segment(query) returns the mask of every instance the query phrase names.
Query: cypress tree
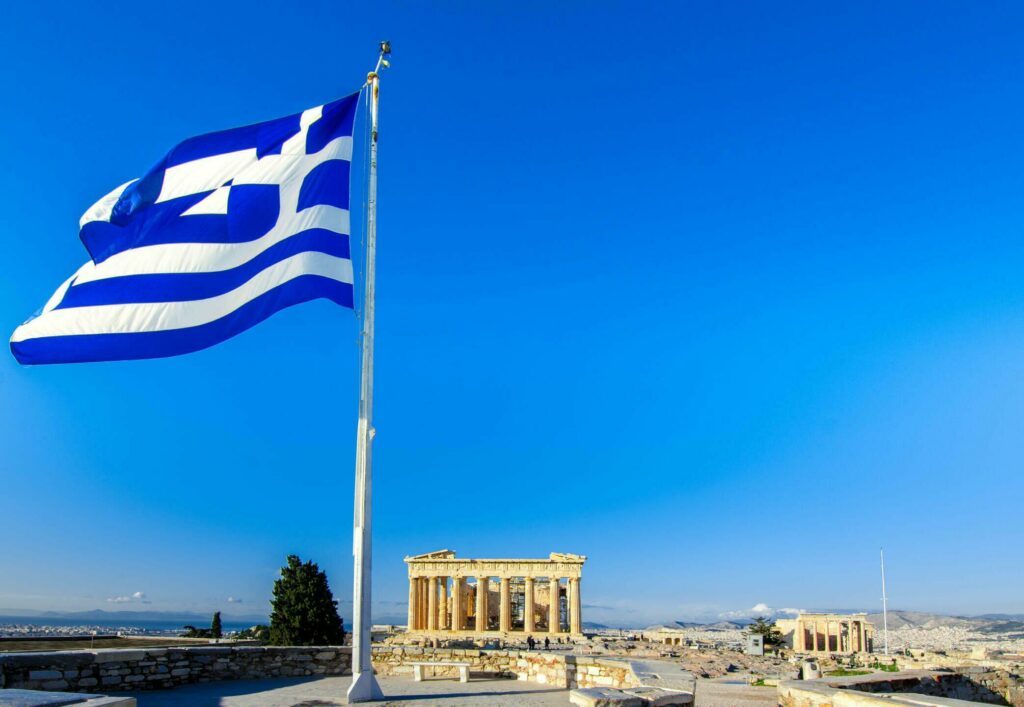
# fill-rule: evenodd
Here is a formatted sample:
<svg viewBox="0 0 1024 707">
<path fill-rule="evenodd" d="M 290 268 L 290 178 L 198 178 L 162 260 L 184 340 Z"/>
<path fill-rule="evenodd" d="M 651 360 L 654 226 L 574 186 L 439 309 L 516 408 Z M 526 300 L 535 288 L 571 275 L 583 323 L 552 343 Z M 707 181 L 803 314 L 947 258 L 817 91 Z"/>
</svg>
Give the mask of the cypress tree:
<svg viewBox="0 0 1024 707">
<path fill-rule="evenodd" d="M 217 611 L 213 615 L 210 632 L 212 637 L 218 639 L 222 637 L 222 631 L 221 612 Z"/>
<path fill-rule="evenodd" d="M 281 568 L 280 577 L 274 582 L 269 642 L 274 645 L 342 645 L 344 637 L 343 625 L 325 573 L 314 563 L 310 561 L 303 563 L 297 555 L 288 555 L 286 567 Z"/>
<path fill-rule="evenodd" d="M 766 617 L 756 617 L 753 623 L 747 627 L 748 634 L 760 634 L 764 636 L 764 642 L 765 646 L 780 645 L 783 643 L 783 637 L 774 620 L 770 620 Z"/>
</svg>

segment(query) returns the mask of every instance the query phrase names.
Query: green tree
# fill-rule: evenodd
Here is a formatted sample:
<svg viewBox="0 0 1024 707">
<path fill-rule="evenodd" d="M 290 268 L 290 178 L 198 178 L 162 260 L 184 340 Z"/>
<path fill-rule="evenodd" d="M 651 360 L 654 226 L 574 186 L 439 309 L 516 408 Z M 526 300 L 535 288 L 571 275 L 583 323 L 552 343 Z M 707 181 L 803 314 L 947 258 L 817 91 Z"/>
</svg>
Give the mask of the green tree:
<svg viewBox="0 0 1024 707">
<path fill-rule="evenodd" d="M 210 631 L 211 636 L 218 639 L 223 637 L 222 629 L 221 612 L 217 611 L 213 615 Z"/>
<path fill-rule="evenodd" d="M 782 633 L 777 627 L 775 621 L 770 621 L 765 617 L 756 617 L 753 623 L 747 627 L 748 634 L 759 634 L 764 636 L 764 644 L 767 646 L 777 646 L 783 643 Z"/>
<path fill-rule="evenodd" d="M 274 645 L 342 645 L 344 638 L 344 628 L 325 573 L 314 563 L 310 561 L 303 563 L 297 555 L 290 555 L 287 559 L 287 565 L 281 569 L 280 577 L 274 582 L 269 642 Z"/>
</svg>

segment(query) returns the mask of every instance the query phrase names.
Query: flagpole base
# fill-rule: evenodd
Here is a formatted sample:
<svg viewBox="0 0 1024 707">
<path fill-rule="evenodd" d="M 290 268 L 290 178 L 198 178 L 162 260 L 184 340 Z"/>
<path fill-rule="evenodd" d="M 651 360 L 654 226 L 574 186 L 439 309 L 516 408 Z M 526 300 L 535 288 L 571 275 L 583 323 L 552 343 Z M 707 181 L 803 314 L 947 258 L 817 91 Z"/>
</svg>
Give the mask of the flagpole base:
<svg viewBox="0 0 1024 707">
<path fill-rule="evenodd" d="M 353 680 L 351 685 L 347 692 L 348 703 L 353 703 L 384 700 L 384 696 L 380 687 L 372 670 L 368 670 L 353 675 Z"/>
</svg>

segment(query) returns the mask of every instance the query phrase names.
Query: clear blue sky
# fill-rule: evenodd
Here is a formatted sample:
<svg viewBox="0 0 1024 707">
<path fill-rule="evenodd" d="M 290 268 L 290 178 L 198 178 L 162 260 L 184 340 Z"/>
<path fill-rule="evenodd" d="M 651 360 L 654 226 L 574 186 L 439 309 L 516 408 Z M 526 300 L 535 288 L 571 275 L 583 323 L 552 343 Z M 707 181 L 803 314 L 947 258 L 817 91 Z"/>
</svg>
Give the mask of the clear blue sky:
<svg viewBox="0 0 1024 707">
<path fill-rule="evenodd" d="M 160 4 L 8 3 L 0 27 L 3 242 L 0 321 L 8 334 L 87 258 L 77 236 L 77 219 L 99 196 L 138 174 L 184 137 L 295 112 L 358 89 L 383 37 L 396 48 L 382 97 L 375 540 L 377 611 L 402 614 L 406 593 L 402 556 L 447 547 L 465 556 L 529 556 L 564 550 L 588 555 L 583 587 L 586 619 L 636 622 L 719 615 L 755 606 L 871 609 L 878 606 L 878 547 L 886 546 L 892 606 L 950 612 L 1024 611 L 1024 355 L 1024 56 L 1019 47 L 1024 8 L 1014 3 L 362 3 L 201 3 Z M 107 602 L 142 591 L 150 608 L 261 613 L 283 556 L 294 551 L 325 566 L 340 599 L 351 599 L 351 509 L 357 382 L 356 324 L 350 311 L 319 301 L 289 310 L 217 348 L 175 359 L 26 369 L 0 355 L 0 609 L 142 608 L 141 601 Z"/>
</svg>

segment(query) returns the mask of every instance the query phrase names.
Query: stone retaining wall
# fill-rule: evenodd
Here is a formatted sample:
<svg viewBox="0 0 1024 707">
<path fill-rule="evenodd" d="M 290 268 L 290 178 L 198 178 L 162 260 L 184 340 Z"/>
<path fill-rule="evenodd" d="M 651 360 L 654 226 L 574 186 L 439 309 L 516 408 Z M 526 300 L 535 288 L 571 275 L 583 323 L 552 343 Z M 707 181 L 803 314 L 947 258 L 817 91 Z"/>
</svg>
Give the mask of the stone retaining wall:
<svg viewBox="0 0 1024 707">
<path fill-rule="evenodd" d="M 348 647 L 197 646 L 142 649 L 101 649 L 89 651 L 56 651 L 0 654 L 0 688 L 11 688 L 74 691 L 107 691 L 169 688 L 181 684 L 219 680 L 350 674 L 352 650 Z M 563 653 L 533 651 L 452 649 L 405 646 L 373 646 L 374 669 L 381 675 L 411 675 L 413 661 L 446 661 L 469 662 L 473 671 L 571 689 L 593 687 L 632 688 L 641 686 L 642 682 L 629 662 L 597 657 L 568 655 Z"/>
<path fill-rule="evenodd" d="M 869 705 L 924 704 L 945 705 L 988 704 L 1024 707 L 1024 686 L 1018 678 L 1002 671 L 965 672 L 949 672 L 918 670 L 910 670 L 896 673 L 874 673 L 870 675 L 841 678 L 825 678 L 803 681 L 784 681 L 778 687 L 779 703 L 782 707 L 841 707 L 845 705 Z"/>
<path fill-rule="evenodd" d="M 90 651 L 61 651 L 0 654 L 0 688 L 12 688 L 86 692 L 169 688 L 180 684 L 234 679 L 348 674 L 351 666 L 351 648 L 344 647 L 198 646 L 143 649 L 101 649 Z"/>
<path fill-rule="evenodd" d="M 411 675 L 413 661 L 444 661 L 469 662 L 471 671 L 480 672 L 564 688 L 591 687 L 639 687 L 641 683 L 628 662 L 591 657 L 532 651 L 456 649 L 403 646 L 373 646 L 373 665 L 379 675 Z M 457 675 L 454 669 L 435 668 L 437 675 Z"/>
<path fill-rule="evenodd" d="M 971 666 L 956 669 L 957 673 L 964 676 L 976 685 L 987 689 L 1003 698 L 1007 704 L 1013 707 L 1024 707 L 1024 676 L 1012 673 L 1008 670 L 987 666 Z"/>
<path fill-rule="evenodd" d="M 876 675 L 873 680 L 857 685 L 855 689 L 866 692 L 912 692 L 918 694 L 964 700 L 980 703 L 1024 707 L 1024 680 L 1007 672 L 985 668 L 969 667 L 950 672 L 926 671 L 907 671 L 901 674 L 920 674 L 900 683 L 896 679 L 888 680 Z"/>
</svg>

